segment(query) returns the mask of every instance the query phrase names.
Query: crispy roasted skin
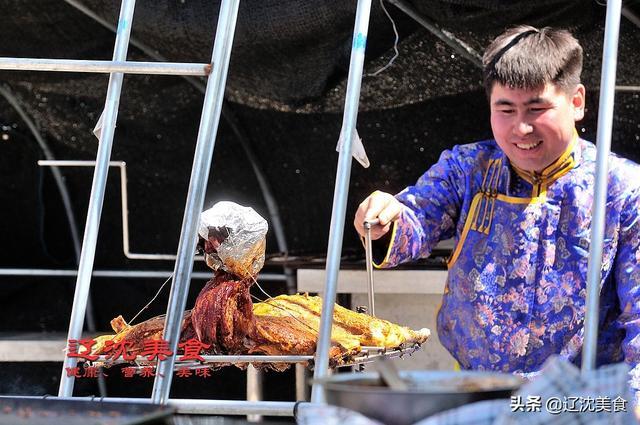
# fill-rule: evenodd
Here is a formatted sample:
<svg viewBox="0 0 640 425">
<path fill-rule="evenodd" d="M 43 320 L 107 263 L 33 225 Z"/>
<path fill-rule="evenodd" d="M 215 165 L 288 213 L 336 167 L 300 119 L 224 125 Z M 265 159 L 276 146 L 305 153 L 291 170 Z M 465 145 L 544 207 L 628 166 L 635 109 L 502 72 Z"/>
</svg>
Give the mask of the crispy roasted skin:
<svg viewBox="0 0 640 425">
<path fill-rule="evenodd" d="M 255 326 L 249 289 L 252 282 L 248 280 L 237 280 L 232 275 L 219 271 L 212 280 L 208 282 L 197 297 L 192 313 L 193 328 L 199 340 L 206 344 L 211 344 L 211 352 L 216 353 L 228 353 L 232 354 L 241 352 L 245 349 L 244 340 L 247 335 L 252 332 Z"/>
<path fill-rule="evenodd" d="M 251 342 L 247 342 L 249 353 L 258 353 L 268 355 L 310 355 L 315 353 L 316 347 L 316 333 L 311 330 L 307 327 L 297 322 L 285 317 L 265 316 L 256 316 L 256 327 L 254 332 L 251 337 Z"/>
<path fill-rule="evenodd" d="M 93 353 L 98 354 L 103 353 L 105 345 L 107 341 L 119 342 L 125 339 L 132 344 L 128 347 L 133 355 L 143 350 L 144 340 L 158 340 L 162 339 L 164 329 L 165 315 L 157 316 L 135 325 L 128 325 L 121 315 L 111 320 L 111 325 L 116 334 L 100 336 L 95 339 L 96 343 L 93 347 Z M 195 335 L 191 319 L 192 314 L 190 310 L 186 310 L 184 315 L 181 330 L 180 343 L 196 336 Z"/>
<path fill-rule="evenodd" d="M 282 323 L 286 326 L 295 326 L 300 327 L 311 333 L 314 341 L 317 340 L 320 326 L 320 315 L 315 313 L 307 308 L 304 304 L 291 302 L 291 298 L 280 296 L 260 303 L 254 304 L 254 315 L 258 318 L 265 320 L 272 320 L 276 318 L 285 319 L 276 323 Z M 349 352 L 354 353 L 360 351 L 361 344 L 357 336 L 350 333 L 343 328 L 334 324 L 332 328 L 332 347 L 339 347 L 337 354 L 341 352 L 345 353 Z M 279 343 L 275 340 L 272 340 L 273 343 Z"/>
<path fill-rule="evenodd" d="M 255 315 L 256 326 L 254 331 L 245 342 L 250 354 L 280 355 L 315 355 L 318 332 L 303 323 L 290 317 L 281 316 Z M 329 354 L 330 358 L 336 362 L 357 352 L 355 347 L 348 349 L 333 341 Z"/>
<path fill-rule="evenodd" d="M 404 344 L 423 343 L 428 339 L 430 332 L 427 328 L 415 331 L 369 315 L 352 311 L 336 304 L 334 308 L 334 321 L 332 329 L 332 341 L 347 350 L 360 349 L 361 346 L 374 346 L 390 348 L 398 347 Z M 287 317 L 292 321 L 296 320 L 302 322 L 317 333 L 319 329 L 322 301 L 320 297 L 303 294 L 295 295 L 282 295 L 254 305 L 254 313 L 257 317 L 264 316 Z"/>
<path fill-rule="evenodd" d="M 256 329 L 247 340 L 247 346 L 251 353 L 261 353 L 269 355 L 305 355 L 314 354 L 319 331 L 322 302 L 322 298 L 300 294 L 296 295 L 282 295 L 254 305 L 253 309 L 256 322 Z M 334 321 L 331 334 L 330 363 L 335 366 L 342 364 L 354 355 L 361 351 L 362 346 L 374 346 L 394 348 L 407 344 L 426 342 L 430 334 L 428 328 L 415 331 L 365 314 L 357 313 L 339 306 L 334 305 Z"/>
</svg>

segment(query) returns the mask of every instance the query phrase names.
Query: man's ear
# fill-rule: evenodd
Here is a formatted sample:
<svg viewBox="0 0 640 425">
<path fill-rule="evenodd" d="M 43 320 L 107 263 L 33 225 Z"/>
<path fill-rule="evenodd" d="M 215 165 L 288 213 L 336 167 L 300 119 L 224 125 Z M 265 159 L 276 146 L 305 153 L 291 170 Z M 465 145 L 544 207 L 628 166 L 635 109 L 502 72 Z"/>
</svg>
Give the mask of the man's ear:
<svg viewBox="0 0 640 425">
<path fill-rule="evenodd" d="M 579 121 L 583 119 L 584 115 L 586 98 L 585 99 L 586 94 L 586 90 L 584 84 L 578 84 L 575 89 L 571 100 L 574 112 L 574 121 Z"/>
</svg>

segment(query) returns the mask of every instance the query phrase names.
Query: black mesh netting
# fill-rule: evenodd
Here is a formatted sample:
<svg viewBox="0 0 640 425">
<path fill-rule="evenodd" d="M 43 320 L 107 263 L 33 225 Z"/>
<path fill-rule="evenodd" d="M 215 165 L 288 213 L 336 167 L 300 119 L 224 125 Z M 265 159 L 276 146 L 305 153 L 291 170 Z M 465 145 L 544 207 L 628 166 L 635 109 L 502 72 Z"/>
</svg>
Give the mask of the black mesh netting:
<svg viewBox="0 0 640 425">
<path fill-rule="evenodd" d="M 340 111 L 343 101 L 343 87 L 348 65 L 355 8 L 355 1 L 331 0 L 291 1 L 268 0 L 241 2 L 226 94 L 230 100 L 259 108 L 310 111 Z M 457 91 L 465 91 L 477 82 L 476 72 L 465 60 L 451 55 L 451 50 L 388 2 L 387 7 L 399 29 L 401 55 L 396 65 L 378 78 L 367 78 L 362 108 L 392 107 L 419 101 L 432 96 L 433 88 L 443 89 L 449 95 L 453 85 L 446 77 L 458 76 Z M 558 25 L 590 29 L 601 7 L 594 2 L 575 0 L 515 1 L 445 1 L 421 0 L 408 3 L 424 16 L 480 51 L 490 38 L 512 24 Z M 27 3 L 14 0 L 1 0 L 0 7 L 11 12 L 5 17 L 7 33 L 21 34 L 20 43 L 1 47 L 5 55 L 92 58 L 100 51 L 105 59 L 112 41 L 107 32 L 62 0 L 50 0 Z M 157 51 L 171 61 L 206 62 L 210 60 L 219 2 L 202 0 L 138 1 L 133 26 L 133 36 Z M 378 1 L 374 0 L 367 46 L 368 73 L 387 63 L 394 38 L 391 25 Z M 83 4 L 108 21 L 116 22 L 120 2 L 108 0 L 82 0 Z M 423 75 L 418 79 L 407 70 Z M 44 33 L 50 42 L 42 43 Z"/>
</svg>

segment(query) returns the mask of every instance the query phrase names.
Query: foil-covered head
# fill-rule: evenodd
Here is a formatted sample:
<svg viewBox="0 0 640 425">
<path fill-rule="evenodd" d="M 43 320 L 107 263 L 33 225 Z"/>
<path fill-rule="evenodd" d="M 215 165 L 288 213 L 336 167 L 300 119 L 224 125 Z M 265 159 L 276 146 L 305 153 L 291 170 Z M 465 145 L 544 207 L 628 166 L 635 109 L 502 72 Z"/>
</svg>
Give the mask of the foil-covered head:
<svg viewBox="0 0 640 425">
<path fill-rule="evenodd" d="M 262 268 L 265 260 L 266 236 L 268 225 L 266 220 L 249 207 L 245 207 L 229 201 L 220 201 L 209 209 L 201 213 L 198 233 L 204 240 L 205 259 L 208 266 L 215 270 L 221 269 L 243 278 L 255 277 Z"/>
</svg>

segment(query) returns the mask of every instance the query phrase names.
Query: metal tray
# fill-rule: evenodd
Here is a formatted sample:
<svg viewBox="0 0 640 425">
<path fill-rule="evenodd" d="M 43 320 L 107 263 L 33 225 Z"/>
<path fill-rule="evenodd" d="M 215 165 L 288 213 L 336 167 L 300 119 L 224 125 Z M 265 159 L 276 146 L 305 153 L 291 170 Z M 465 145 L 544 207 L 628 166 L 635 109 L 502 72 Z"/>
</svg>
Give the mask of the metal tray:
<svg viewBox="0 0 640 425">
<path fill-rule="evenodd" d="M 54 424 L 77 425 L 128 425 L 151 424 L 167 424 L 164 419 L 175 413 L 175 408 L 151 404 L 114 402 L 95 400 L 73 400 L 50 398 L 36 398 L 0 397 L 0 425 L 49 425 Z"/>
</svg>

